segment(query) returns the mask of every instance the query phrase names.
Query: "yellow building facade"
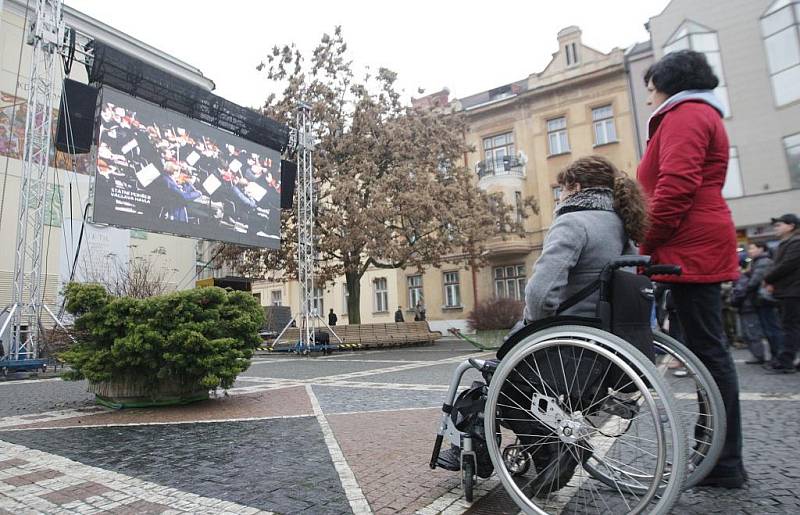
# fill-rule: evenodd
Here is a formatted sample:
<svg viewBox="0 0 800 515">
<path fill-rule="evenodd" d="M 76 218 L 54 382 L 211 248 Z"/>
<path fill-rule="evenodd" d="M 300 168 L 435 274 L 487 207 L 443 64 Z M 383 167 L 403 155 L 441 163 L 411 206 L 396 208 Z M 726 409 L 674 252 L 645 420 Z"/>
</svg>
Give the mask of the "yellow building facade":
<svg viewBox="0 0 800 515">
<path fill-rule="evenodd" d="M 519 81 L 449 102 L 449 109 L 465 114 L 467 122 L 466 142 L 475 150 L 464 157 L 467 164 L 474 171 L 477 185 L 488 192 L 502 192 L 506 201 L 523 214 L 525 198 L 534 197 L 539 205 L 539 213 L 526 212 L 523 220 L 525 237 L 499 234 L 489 242 L 484 266 L 474 267 L 456 256 L 450 265 L 422 270 L 368 270 L 361 282 L 361 323 L 392 322 L 398 305 L 402 308 L 406 320 L 414 319 L 412 309 L 418 299 L 423 299 L 428 320 L 433 330 L 465 329 L 467 316 L 476 303 L 496 297 L 523 298 L 525 285 L 540 253 L 544 236 L 550 225 L 558 191 L 556 181 L 557 173 L 572 160 L 591 154 L 605 155 L 621 169 L 635 175 L 637 151 L 623 50 L 615 49 L 605 54 L 583 44 L 580 29 L 573 26 L 558 32 L 558 49 L 545 69 Z M 294 314 L 299 311 L 297 282 L 256 281 L 252 290 L 266 304 L 290 305 Z M 315 304 L 325 317 L 332 307 L 341 324 L 347 323 L 345 282 L 343 277 L 321 287 L 315 296 Z M 413 102 L 423 106 L 441 106 L 445 90 Z"/>
</svg>

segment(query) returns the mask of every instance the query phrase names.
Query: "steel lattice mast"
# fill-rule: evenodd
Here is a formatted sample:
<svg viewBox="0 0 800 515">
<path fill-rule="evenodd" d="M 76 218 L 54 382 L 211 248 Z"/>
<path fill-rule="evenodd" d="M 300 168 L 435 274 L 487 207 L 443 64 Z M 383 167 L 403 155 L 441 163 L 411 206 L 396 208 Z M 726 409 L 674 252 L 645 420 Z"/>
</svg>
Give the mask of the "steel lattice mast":
<svg viewBox="0 0 800 515">
<path fill-rule="evenodd" d="M 54 79 L 64 32 L 61 0 L 37 0 L 36 18 L 30 29 L 27 42 L 33 46 L 29 83 L 23 165 L 20 189 L 12 304 L 13 320 L 9 357 L 13 360 L 36 358 L 39 333 L 39 321 L 43 302 L 42 279 L 41 275 L 44 233 L 44 219 L 48 204 L 47 191 L 53 115 Z"/>
<path fill-rule="evenodd" d="M 314 220 L 314 183 L 312 161 L 313 138 L 310 115 L 310 105 L 299 102 L 297 112 L 298 147 L 297 151 L 298 163 L 297 191 L 298 205 L 298 244 L 297 255 L 298 277 L 300 289 L 300 319 L 298 324 L 301 334 L 301 345 L 307 349 L 315 346 L 314 320 L 319 314 L 313 312 L 314 272 L 314 240 L 313 236 Z"/>
</svg>

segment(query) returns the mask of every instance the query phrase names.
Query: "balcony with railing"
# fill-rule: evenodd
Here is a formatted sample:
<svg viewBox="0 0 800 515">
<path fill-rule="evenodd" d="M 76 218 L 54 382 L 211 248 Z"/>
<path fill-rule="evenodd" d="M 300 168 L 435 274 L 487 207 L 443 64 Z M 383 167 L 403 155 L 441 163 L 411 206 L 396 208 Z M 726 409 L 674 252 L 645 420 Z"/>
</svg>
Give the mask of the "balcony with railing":
<svg viewBox="0 0 800 515">
<path fill-rule="evenodd" d="M 520 156 L 505 156 L 498 159 L 489 159 L 478 162 L 475 168 L 480 179 L 491 177 L 499 177 L 504 176 L 521 177 L 525 177 L 525 164 L 524 159 Z"/>
</svg>

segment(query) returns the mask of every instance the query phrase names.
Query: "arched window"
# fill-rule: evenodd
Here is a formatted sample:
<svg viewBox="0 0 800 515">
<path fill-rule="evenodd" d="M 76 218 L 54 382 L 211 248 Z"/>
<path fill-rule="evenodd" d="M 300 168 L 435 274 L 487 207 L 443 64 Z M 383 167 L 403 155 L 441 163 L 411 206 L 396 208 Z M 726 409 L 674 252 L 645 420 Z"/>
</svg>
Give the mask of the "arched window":
<svg viewBox="0 0 800 515">
<path fill-rule="evenodd" d="M 796 101 L 800 99 L 800 0 L 776 0 L 769 7 L 761 18 L 761 27 L 766 49 L 768 66 L 776 105 L 781 106 Z"/>
<path fill-rule="evenodd" d="M 704 54 L 719 81 L 719 86 L 714 90 L 722 103 L 726 118 L 731 115 L 726 82 L 723 69 L 718 39 L 716 31 L 687 19 L 668 40 L 664 47 L 664 54 L 680 50 L 690 49 Z"/>
</svg>

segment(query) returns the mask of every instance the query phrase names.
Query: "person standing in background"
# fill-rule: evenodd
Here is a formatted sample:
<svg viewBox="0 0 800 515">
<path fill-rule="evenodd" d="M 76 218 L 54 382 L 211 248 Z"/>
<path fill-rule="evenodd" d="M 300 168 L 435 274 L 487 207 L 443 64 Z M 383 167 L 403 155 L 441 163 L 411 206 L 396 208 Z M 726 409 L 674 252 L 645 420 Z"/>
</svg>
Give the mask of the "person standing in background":
<svg viewBox="0 0 800 515">
<path fill-rule="evenodd" d="M 736 235 L 731 213 L 722 195 L 728 164 L 730 144 L 722 121 L 724 107 L 712 90 L 720 84 L 703 54 L 688 49 L 667 54 L 647 70 L 644 78 L 649 94 L 648 101 L 655 109 L 648 122 L 648 142 L 646 151 L 637 171 L 638 178 L 649 200 L 648 211 L 651 224 L 640 248 L 642 254 L 651 255 L 654 263 L 679 265 L 682 269 L 681 277 L 653 276 L 654 280 L 669 283 L 687 346 L 708 368 L 720 389 L 726 409 L 727 425 L 725 444 L 716 466 L 698 486 L 742 488 L 747 479 L 742 457 L 742 442 L 738 379 L 733 360 L 726 345 L 722 317 L 721 284 L 739 278 Z"/>
<path fill-rule="evenodd" d="M 766 364 L 766 353 L 764 343 L 764 333 L 754 303 L 754 297 L 748 293 L 748 284 L 753 276 L 752 261 L 748 268 L 743 271 L 739 279 L 733 287 L 730 301 L 731 307 L 738 309 L 738 316 L 741 328 L 742 338 L 745 344 L 752 354 L 752 359 L 745 361 L 746 364 Z"/>
<path fill-rule="evenodd" d="M 800 343 L 800 230 L 800 220 L 795 214 L 786 214 L 780 217 L 772 219 L 773 226 L 781 241 L 776 252 L 773 265 L 764 277 L 766 289 L 778 301 L 783 332 L 783 345 L 776 364 L 768 369 L 769 372 L 785 374 L 796 372 L 794 363 Z"/>
<path fill-rule="evenodd" d="M 775 364 L 781 352 L 783 337 L 777 310 L 777 302 L 772 295 L 767 292 L 763 285 L 764 278 L 771 267 L 773 263 L 766 243 L 748 243 L 747 252 L 751 260 L 747 285 L 747 294 L 754 308 L 760 324 L 761 330 L 768 341 L 771 359 L 770 363 Z"/>
</svg>

